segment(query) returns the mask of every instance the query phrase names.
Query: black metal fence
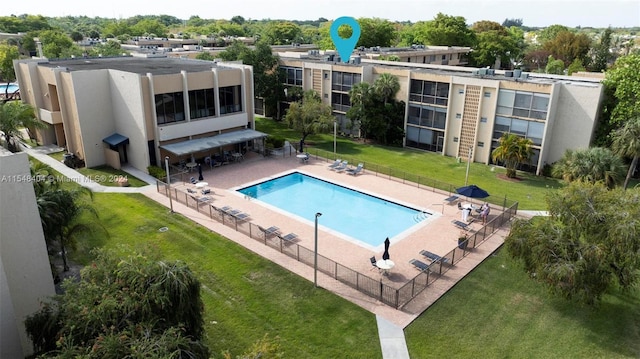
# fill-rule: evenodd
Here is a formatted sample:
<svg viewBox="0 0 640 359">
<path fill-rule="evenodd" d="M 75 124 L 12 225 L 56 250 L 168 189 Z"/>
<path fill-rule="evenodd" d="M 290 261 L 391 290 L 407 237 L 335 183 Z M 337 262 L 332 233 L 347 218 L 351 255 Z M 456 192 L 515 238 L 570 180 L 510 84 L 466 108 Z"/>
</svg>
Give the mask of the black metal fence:
<svg viewBox="0 0 640 359">
<path fill-rule="evenodd" d="M 485 241 L 487 237 L 516 215 L 518 203 L 514 201 L 509 207 L 505 207 L 508 199 L 504 198 L 502 213 L 495 217 L 476 232 L 468 235 L 467 240 L 461 243 L 453 250 L 438 260 L 429 265 L 428 269 L 419 273 L 400 288 L 395 288 L 381 282 L 379 278 L 373 278 L 334 261 L 320 254 L 317 259 L 317 270 L 367 295 L 395 308 L 400 309 L 419 294 L 428 288 L 430 284 L 439 278 L 473 250 Z M 158 180 L 156 184 L 157 191 L 201 213 L 206 213 L 211 218 L 295 259 L 310 266 L 314 266 L 314 251 L 303 246 L 283 240 L 279 236 L 265 234 L 258 225 L 246 220 L 241 220 L 220 210 L 205 202 L 200 202 L 190 194 L 176 188 L 172 188 L 162 181 Z M 420 188 L 426 188 L 428 183 L 435 184 L 439 182 L 381 166 L 375 166 L 368 165 L 367 172 L 379 176 L 383 176 L 388 179 L 406 184 L 414 185 Z M 433 188 L 433 192 L 442 192 L 442 189 Z M 176 175 L 182 180 L 185 174 Z M 402 177 L 395 177 L 391 174 L 398 174 Z M 418 182 L 409 181 L 410 178 Z"/>
</svg>

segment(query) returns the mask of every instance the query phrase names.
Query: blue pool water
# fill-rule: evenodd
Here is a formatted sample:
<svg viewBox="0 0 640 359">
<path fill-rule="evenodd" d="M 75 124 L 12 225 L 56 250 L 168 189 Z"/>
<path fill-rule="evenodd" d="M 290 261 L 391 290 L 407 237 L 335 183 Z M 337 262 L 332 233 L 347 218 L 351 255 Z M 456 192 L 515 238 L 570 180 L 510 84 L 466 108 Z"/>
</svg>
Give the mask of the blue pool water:
<svg viewBox="0 0 640 359">
<path fill-rule="evenodd" d="M 360 192 L 300 173 L 295 172 L 287 175 L 238 190 L 241 193 L 310 221 L 314 221 L 317 211 L 323 214 L 318 220 L 319 225 L 350 237 L 373 247 L 379 246 L 387 236 L 391 238 L 409 229 L 428 217 L 428 213 Z"/>
<path fill-rule="evenodd" d="M 0 87 L 0 94 L 4 94 L 8 86 L 8 92 L 11 93 L 12 93 L 18 90 L 19 88 L 17 85 L 13 84 L 8 84 L 10 85 L 5 84 L 1 84 Z"/>
</svg>

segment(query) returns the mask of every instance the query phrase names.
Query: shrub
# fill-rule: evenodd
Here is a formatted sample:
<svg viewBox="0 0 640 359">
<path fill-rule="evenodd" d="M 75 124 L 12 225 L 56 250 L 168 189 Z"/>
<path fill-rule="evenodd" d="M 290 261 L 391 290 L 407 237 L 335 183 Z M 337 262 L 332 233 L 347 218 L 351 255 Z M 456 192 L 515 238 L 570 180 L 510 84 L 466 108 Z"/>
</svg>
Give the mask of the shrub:
<svg viewBox="0 0 640 359">
<path fill-rule="evenodd" d="M 162 179 L 166 177 L 166 175 L 165 170 L 157 166 L 152 165 L 147 167 L 147 170 L 150 175 L 158 179 Z"/>
</svg>

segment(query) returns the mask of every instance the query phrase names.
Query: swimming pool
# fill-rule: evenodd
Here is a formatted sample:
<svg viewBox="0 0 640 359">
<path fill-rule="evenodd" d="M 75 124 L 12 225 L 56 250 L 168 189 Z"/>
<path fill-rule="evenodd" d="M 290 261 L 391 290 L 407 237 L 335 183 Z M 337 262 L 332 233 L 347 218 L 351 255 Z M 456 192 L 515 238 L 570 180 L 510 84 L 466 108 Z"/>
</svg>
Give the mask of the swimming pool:
<svg viewBox="0 0 640 359">
<path fill-rule="evenodd" d="M 4 94 L 6 91 L 8 86 L 8 93 L 13 93 L 20 89 L 19 88 L 18 85 L 14 84 L 0 84 L 0 94 Z"/>
<path fill-rule="evenodd" d="M 369 249 L 376 250 L 387 236 L 393 242 L 417 227 L 432 214 L 339 185 L 298 172 L 292 173 L 237 190 L 244 195 L 251 197 L 305 220 L 314 221 L 316 212 L 323 213 L 319 220 L 319 225 L 328 230 L 344 235 Z"/>
</svg>

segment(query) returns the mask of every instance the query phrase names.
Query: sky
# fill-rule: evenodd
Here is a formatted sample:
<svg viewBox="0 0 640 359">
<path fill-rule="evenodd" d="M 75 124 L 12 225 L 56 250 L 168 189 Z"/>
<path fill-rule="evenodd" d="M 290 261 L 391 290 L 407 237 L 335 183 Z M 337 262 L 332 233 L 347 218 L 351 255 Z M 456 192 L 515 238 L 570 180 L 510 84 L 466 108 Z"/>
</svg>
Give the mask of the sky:
<svg viewBox="0 0 640 359">
<path fill-rule="evenodd" d="M 543 27 L 555 24 L 559 24 L 571 27 L 631 27 L 640 26 L 640 0 L 509 0 L 354 0 L 235 0 L 231 1 L 219 0 L 157 0 L 151 1 L 125 0 L 92 1 L 80 0 L 5 0 L 0 8 L 0 16 L 27 14 L 40 15 L 51 17 L 66 16 L 81 16 L 115 18 L 126 18 L 138 15 L 171 15 L 184 20 L 196 15 L 204 19 L 230 19 L 238 14 L 246 19 L 258 19 L 315 20 L 321 17 L 331 20 L 342 16 L 361 17 L 374 17 L 395 21 L 431 21 L 438 12 L 448 15 L 465 17 L 467 24 L 482 20 L 489 20 L 501 23 L 508 18 L 523 20 L 523 25 L 533 27 Z"/>
</svg>

